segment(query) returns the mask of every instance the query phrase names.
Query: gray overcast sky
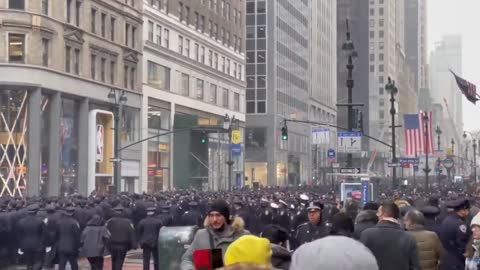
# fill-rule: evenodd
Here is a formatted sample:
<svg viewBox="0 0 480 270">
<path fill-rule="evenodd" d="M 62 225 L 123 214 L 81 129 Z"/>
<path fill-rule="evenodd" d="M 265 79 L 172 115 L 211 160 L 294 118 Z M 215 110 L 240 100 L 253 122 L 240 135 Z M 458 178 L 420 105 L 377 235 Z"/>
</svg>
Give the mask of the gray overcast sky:
<svg viewBox="0 0 480 270">
<path fill-rule="evenodd" d="M 480 0 L 427 0 L 428 20 L 428 29 L 429 51 L 433 50 L 435 42 L 440 40 L 443 35 L 452 34 L 458 34 L 462 35 L 463 49 L 463 77 L 473 83 L 477 85 L 477 92 L 480 91 L 480 38 L 478 29 L 480 16 Z M 480 103 L 476 106 L 463 99 L 463 113 L 465 129 L 469 131 L 480 130 Z M 432 89 L 432 93 L 435 94 L 435 89 Z"/>
</svg>

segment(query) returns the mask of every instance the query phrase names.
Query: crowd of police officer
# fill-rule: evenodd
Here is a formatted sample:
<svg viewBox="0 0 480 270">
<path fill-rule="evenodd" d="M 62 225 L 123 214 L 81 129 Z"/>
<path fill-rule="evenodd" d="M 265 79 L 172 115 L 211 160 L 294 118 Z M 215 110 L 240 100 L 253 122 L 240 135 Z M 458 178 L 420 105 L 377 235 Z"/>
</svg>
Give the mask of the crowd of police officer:
<svg viewBox="0 0 480 270">
<path fill-rule="evenodd" d="M 331 234 L 332 230 L 332 218 L 341 211 L 354 222 L 361 204 L 351 199 L 341 202 L 334 193 L 323 189 L 272 188 L 256 190 L 240 190 L 229 192 L 209 192 L 187 191 L 167 192 L 155 195 L 145 194 L 106 196 L 93 195 L 89 197 L 73 196 L 66 198 L 0 198 L 0 269 L 7 269 L 10 265 L 26 264 L 29 270 L 50 269 L 56 264 L 63 270 L 68 262 L 73 270 L 78 269 L 78 258 L 92 253 L 93 248 L 98 255 L 87 257 L 93 269 L 103 269 L 103 255 L 110 254 L 112 258 L 112 269 L 121 269 L 128 251 L 139 247 L 143 249 L 144 269 L 148 269 L 151 256 L 158 270 L 158 252 L 157 248 L 158 232 L 162 226 L 203 226 L 209 203 L 219 198 L 225 199 L 232 207 L 232 214 L 242 218 L 246 228 L 252 233 L 259 235 L 268 224 L 277 224 L 288 232 L 290 246 L 292 250 L 300 245 Z M 469 238 L 469 219 L 473 214 L 465 210 L 471 208 L 468 200 L 456 200 L 455 203 L 446 204 L 436 200 L 425 201 L 410 198 L 401 211 L 415 206 L 422 211 L 429 222 L 428 228 L 437 233 L 449 254 L 444 265 L 449 266 L 442 269 L 456 269 L 464 263 L 463 253 Z M 86 229 L 90 226 L 100 226 L 106 228 L 106 233 L 100 236 L 99 231 Z M 96 239 L 97 243 L 90 243 L 90 239 Z M 447 211 L 448 206 L 454 211 Z"/>
</svg>

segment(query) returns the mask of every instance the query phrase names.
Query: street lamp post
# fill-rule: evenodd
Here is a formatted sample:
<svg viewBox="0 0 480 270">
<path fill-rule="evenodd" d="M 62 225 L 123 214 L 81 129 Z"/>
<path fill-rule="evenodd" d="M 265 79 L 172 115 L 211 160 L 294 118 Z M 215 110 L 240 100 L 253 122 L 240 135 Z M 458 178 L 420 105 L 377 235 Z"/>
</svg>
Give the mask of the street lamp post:
<svg viewBox="0 0 480 270">
<path fill-rule="evenodd" d="M 465 139 L 467 139 L 467 131 L 464 131 L 463 136 L 465 147 L 464 153 L 464 157 L 462 159 L 462 165 L 463 175 L 466 175 L 465 162 L 466 161 L 468 161 L 468 154 L 469 142 Z M 473 135 L 472 138 L 473 140 Z M 471 133 L 470 134 L 471 136 Z"/>
<path fill-rule="evenodd" d="M 425 155 L 426 167 L 424 168 L 425 176 L 425 191 L 427 191 L 429 186 L 429 175 L 430 171 L 428 157 L 428 153 L 430 150 L 429 144 L 430 145 L 428 132 L 429 118 L 427 113 L 424 113 L 423 117 L 425 128 L 424 126 L 425 134 L 425 146 L 424 144 L 425 150 Z"/>
<path fill-rule="evenodd" d="M 440 137 L 442 133 L 442 131 L 439 126 L 437 126 L 435 131 L 437 135 L 437 147 L 438 153 L 437 164 L 437 168 L 438 170 L 440 169 L 441 161 L 440 157 L 441 145 Z M 440 171 L 438 171 L 437 174 L 438 189 L 439 187 L 440 189 Z"/>
<path fill-rule="evenodd" d="M 235 115 L 234 114 L 231 118 L 227 113 L 224 118 L 223 126 L 224 130 L 226 130 L 228 134 L 229 144 L 228 142 L 229 148 L 228 150 L 229 154 L 228 153 L 229 158 L 227 162 L 226 160 L 226 163 L 228 167 L 228 178 L 226 182 L 226 188 L 227 190 L 231 190 L 232 182 L 232 169 L 234 162 L 232 158 L 232 130 L 238 128 L 238 121 L 235 117 Z"/>
<path fill-rule="evenodd" d="M 359 55 L 356 51 L 352 40 L 351 39 L 349 26 L 348 19 L 346 23 L 347 24 L 346 41 L 342 45 L 342 51 L 346 54 L 348 61 L 346 67 L 348 72 L 347 76 L 347 80 L 346 82 L 348 90 L 347 103 L 348 101 L 347 108 L 347 113 L 348 131 L 351 132 L 353 131 L 353 108 L 354 104 L 352 104 L 353 100 L 353 95 L 352 91 L 354 86 L 353 73 L 354 66 L 352 61 Z M 347 154 L 347 167 L 352 167 L 353 159 L 352 154 Z"/>
<path fill-rule="evenodd" d="M 398 88 L 395 86 L 395 82 L 393 79 L 393 82 L 389 76 L 388 78 L 388 82 L 385 87 L 386 91 L 390 92 L 390 101 L 391 127 L 391 131 L 392 135 L 391 139 L 392 143 L 392 162 L 394 165 L 397 161 L 396 154 L 396 146 L 395 125 L 395 117 L 396 113 L 395 104 L 395 96 L 398 92 Z M 396 167 L 392 167 L 392 184 L 394 189 L 398 187 L 398 183 L 396 175 Z"/>
<path fill-rule="evenodd" d="M 121 127 L 123 112 L 123 107 L 127 101 L 127 95 L 125 91 L 112 88 L 108 95 L 108 99 L 112 101 L 115 105 L 114 116 L 114 157 L 113 161 L 114 163 L 114 179 L 113 183 L 115 187 L 116 194 L 119 194 L 121 191 L 121 133 Z"/>
<path fill-rule="evenodd" d="M 476 139 L 473 139 L 473 146 L 472 144 L 473 150 L 473 175 L 475 184 L 477 184 L 477 179 L 476 162 L 476 157 L 477 143 Z"/>
<path fill-rule="evenodd" d="M 451 141 L 452 156 L 456 155 L 455 154 L 455 150 L 454 152 L 455 147 L 454 149 L 455 143 L 455 142 L 453 138 L 452 137 Z"/>
</svg>

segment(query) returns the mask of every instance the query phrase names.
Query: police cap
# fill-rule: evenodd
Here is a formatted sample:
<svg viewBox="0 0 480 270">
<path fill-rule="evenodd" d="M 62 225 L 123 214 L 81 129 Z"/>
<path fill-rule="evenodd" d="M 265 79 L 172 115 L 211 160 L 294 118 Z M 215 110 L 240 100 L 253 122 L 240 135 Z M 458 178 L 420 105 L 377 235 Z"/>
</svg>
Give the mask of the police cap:
<svg viewBox="0 0 480 270">
<path fill-rule="evenodd" d="M 26 208 L 28 212 L 37 212 L 39 209 L 39 205 L 37 204 L 32 204 L 30 205 Z"/>
<path fill-rule="evenodd" d="M 462 210 L 464 209 L 468 209 L 470 208 L 470 204 L 469 200 L 465 199 L 455 199 L 457 200 L 453 200 L 446 203 L 446 205 L 448 208 L 452 208 L 456 211 Z"/>
<path fill-rule="evenodd" d="M 310 212 L 316 211 L 320 211 L 323 210 L 324 206 L 322 203 L 317 201 L 318 202 L 310 202 L 308 206 L 307 205 L 307 210 Z"/>
<path fill-rule="evenodd" d="M 420 211 L 425 215 L 423 216 L 430 217 L 434 217 L 440 214 L 440 209 L 438 207 L 432 206 L 427 206 L 420 209 Z"/>
</svg>

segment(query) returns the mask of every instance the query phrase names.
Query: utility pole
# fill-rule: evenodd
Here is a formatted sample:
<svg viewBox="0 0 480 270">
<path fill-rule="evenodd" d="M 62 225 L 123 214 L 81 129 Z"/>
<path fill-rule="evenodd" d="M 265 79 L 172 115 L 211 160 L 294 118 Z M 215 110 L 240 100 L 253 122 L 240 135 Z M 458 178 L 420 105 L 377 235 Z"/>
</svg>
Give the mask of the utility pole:
<svg viewBox="0 0 480 270">
<path fill-rule="evenodd" d="M 429 138 L 428 130 L 429 124 L 429 120 L 428 113 L 426 112 L 424 112 L 423 118 L 424 122 L 425 138 L 425 143 L 424 147 L 425 149 L 426 167 L 424 168 L 425 176 L 425 191 L 427 191 L 429 187 L 429 175 L 430 171 L 431 171 L 429 167 L 428 154 L 430 150 L 429 143 L 430 145 Z"/>
<path fill-rule="evenodd" d="M 437 135 L 437 149 L 439 154 L 437 160 L 437 169 L 440 170 L 441 161 L 440 157 L 441 145 L 440 137 L 442 133 L 442 131 L 438 125 L 435 131 Z M 440 171 L 438 171 L 437 174 L 437 178 L 438 188 L 440 188 Z"/>
<path fill-rule="evenodd" d="M 477 167 L 476 160 L 476 154 L 477 146 L 477 142 L 474 138 L 473 141 L 473 146 L 472 144 L 473 150 L 473 175 L 475 184 L 477 184 L 477 172 L 476 165 Z"/>
<path fill-rule="evenodd" d="M 396 164 L 397 163 L 396 152 L 396 137 L 395 130 L 396 132 L 395 119 L 396 112 L 395 105 L 395 96 L 398 92 L 398 88 L 395 85 L 395 80 L 391 80 L 390 76 L 389 78 L 388 76 L 388 82 L 385 87 L 386 91 L 390 92 L 390 105 L 391 123 L 391 127 L 392 155 L 392 164 Z M 398 188 L 398 182 L 396 174 L 396 167 L 392 167 L 392 184 L 394 189 Z"/>
<path fill-rule="evenodd" d="M 354 65 L 353 64 L 353 59 L 359 55 L 356 51 L 351 37 L 348 18 L 346 21 L 347 32 L 346 33 L 346 41 L 342 45 L 342 51 L 346 54 L 347 58 L 347 63 L 346 67 L 347 69 L 347 78 L 346 83 L 348 91 L 347 94 L 347 104 L 337 104 L 337 106 L 347 106 L 347 121 L 348 123 L 347 128 L 349 132 L 353 132 L 353 106 L 362 106 L 360 105 L 353 104 L 353 93 L 352 93 L 354 85 L 353 74 Z M 351 153 L 347 153 L 347 167 L 353 167 L 353 157 Z"/>
</svg>

